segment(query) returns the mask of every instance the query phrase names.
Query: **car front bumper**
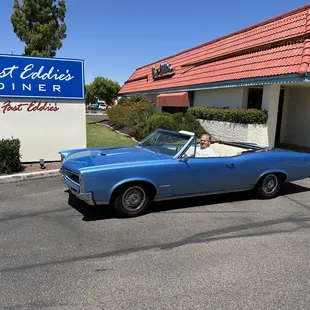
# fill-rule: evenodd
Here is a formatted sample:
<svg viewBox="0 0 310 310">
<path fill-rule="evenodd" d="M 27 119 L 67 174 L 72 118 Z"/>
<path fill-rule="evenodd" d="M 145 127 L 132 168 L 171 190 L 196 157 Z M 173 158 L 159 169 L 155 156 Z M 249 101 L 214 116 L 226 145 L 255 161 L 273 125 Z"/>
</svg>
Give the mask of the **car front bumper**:
<svg viewBox="0 0 310 310">
<path fill-rule="evenodd" d="M 68 180 L 63 176 L 62 175 L 62 180 L 68 187 L 71 193 L 74 195 L 79 199 L 85 202 L 89 205 L 94 206 L 95 204 L 92 193 L 90 192 L 83 193 L 77 188 Z"/>
</svg>

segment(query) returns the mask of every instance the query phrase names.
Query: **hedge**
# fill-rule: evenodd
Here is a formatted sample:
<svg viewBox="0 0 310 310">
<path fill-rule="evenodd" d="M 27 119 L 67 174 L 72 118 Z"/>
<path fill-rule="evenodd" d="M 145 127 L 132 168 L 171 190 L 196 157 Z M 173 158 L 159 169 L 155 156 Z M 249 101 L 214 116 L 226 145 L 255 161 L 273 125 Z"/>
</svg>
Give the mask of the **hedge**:
<svg viewBox="0 0 310 310">
<path fill-rule="evenodd" d="M 194 132 L 199 138 L 202 134 L 207 133 L 204 128 L 200 125 L 199 121 L 196 119 L 194 115 L 186 113 L 184 116 L 183 113 L 177 113 L 173 114 L 167 113 L 156 113 L 149 117 L 146 122 L 145 127 L 146 128 L 145 133 L 148 134 L 158 129 L 163 129 L 175 131 L 184 130 Z"/>
<path fill-rule="evenodd" d="M 8 174 L 16 172 L 20 172 L 22 170 L 22 166 L 20 160 L 21 157 L 20 152 L 20 140 L 11 138 L 12 139 L 4 139 L 0 140 L 0 173 L 4 173 Z"/>
<path fill-rule="evenodd" d="M 197 107 L 193 107 L 188 109 L 188 113 L 194 115 L 197 119 L 210 120 L 230 122 L 234 123 L 251 124 L 266 124 L 268 117 L 267 112 L 265 111 L 254 109 L 226 108 L 217 108 Z"/>
</svg>

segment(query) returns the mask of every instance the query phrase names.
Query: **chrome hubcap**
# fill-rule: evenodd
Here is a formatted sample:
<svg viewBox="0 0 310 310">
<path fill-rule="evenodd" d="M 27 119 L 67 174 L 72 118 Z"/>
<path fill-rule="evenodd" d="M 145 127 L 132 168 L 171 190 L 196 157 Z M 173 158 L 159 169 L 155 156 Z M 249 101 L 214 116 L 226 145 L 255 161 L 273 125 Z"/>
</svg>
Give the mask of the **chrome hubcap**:
<svg viewBox="0 0 310 310">
<path fill-rule="evenodd" d="M 278 180 L 276 176 L 272 174 L 268 176 L 264 179 L 262 187 L 265 194 L 269 195 L 273 193 L 276 189 L 278 185 Z"/>
<path fill-rule="evenodd" d="M 146 199 L 146 195 L 144 190 L 140 187 L 139 186 L 135 186 L 127 189 L 123 195 L 122 200 L 123 207 L 128 211 L 136 211 L 142 208 L 144 204 Z"/>
</svg>

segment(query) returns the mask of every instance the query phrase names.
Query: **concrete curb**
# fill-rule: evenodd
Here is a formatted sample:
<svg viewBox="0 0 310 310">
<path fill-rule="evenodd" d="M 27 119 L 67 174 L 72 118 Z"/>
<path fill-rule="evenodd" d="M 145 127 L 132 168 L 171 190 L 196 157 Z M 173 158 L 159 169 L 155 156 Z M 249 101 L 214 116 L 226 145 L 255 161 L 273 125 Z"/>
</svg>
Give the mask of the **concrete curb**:
<svg viewBox="0 0 310 310">
<path fill-rule="evenodd" d="M 99 113 L 86 113 L 86 116 L 95 116 L 100 115 L 101 116 L 105 116 L 108 114 L 106 113 L 101 113 L 97 112 Z"/>
<path fill-rule="evenodd" d="M 54 170 L 44 171 L 40 172 L 24 173 L 12 174 L 10 175 L 0 176 L 0 184 L 15 182 L 26 180 L 36 179 L 47 178 L 51 177 L 60 176 L 59 168 Z"/>
</svg>

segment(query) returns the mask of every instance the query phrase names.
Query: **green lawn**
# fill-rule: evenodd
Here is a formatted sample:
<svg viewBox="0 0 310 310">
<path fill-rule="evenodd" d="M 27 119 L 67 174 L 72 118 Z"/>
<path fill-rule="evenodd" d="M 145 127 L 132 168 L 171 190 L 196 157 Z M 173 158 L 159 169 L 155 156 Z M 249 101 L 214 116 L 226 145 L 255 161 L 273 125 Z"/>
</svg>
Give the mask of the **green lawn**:
<svg viewBox="0 0 310 310">
<path fill-rule="evenodd" d="M 136 142 L 131 139 L 127 137 L 117 133 L 111 130 L 107 127 L 105 126 L 97 125 L 94 120 L 87 120 L 87 125 L 86 123 L 87 131 L 87 147 L 113 146 L 117 146 L 130 145 L 136 144 Z"/>
</svg>

